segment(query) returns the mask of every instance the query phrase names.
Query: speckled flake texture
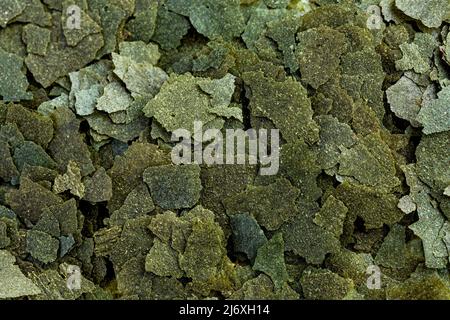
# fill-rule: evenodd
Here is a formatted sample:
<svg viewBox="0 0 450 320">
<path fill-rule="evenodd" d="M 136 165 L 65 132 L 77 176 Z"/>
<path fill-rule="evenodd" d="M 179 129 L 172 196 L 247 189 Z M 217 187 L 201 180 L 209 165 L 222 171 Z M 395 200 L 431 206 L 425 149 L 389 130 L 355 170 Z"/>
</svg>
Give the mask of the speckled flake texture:
<svg viewBox="0 0 450 320">
<path fill-rule="evenodd" d="M 450 1 L 444 0 L 0 0 L 0 300 L 450 300 Z"/>
</svg>

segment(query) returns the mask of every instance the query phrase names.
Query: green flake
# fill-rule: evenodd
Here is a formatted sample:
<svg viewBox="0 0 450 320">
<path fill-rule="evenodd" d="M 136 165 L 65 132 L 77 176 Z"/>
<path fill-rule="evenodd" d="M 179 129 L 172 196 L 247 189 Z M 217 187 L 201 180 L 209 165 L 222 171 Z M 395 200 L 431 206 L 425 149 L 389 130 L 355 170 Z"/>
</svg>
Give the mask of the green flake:
<svg viewBox="0 0 450 320">
<path fill-rule="evenodd" d="M 124 2 L 121 3 L 116 1 L 112 2 L 108 0 L 91 0 L 89 3 L 90 12 L 92 12 L 92 16 L 100 26 L 104 40 L 104 46 L 97 53 L 98 58 L 115 51 L 118 41 L 122 37 L 121 32 L 123 32 L 123 25 L 126 19 L 130 14 L 124 6 Z"/>
<path fill-rule="evenodd" d="M 0 48 L 0 94 L 4 101 L 11 101 L 28 100 L 32 99 L 32 94 L 27 91 L 28 86 L 28 82 L 26 76 L 22 71 L 23 63 L 23 59 L 15 54 L 9 53 Z"/>
<path fill-rule="evenodd" d="M 17 55 L 23 59 L 27 55 L 26 46 L 23 42 L 22 36 L 23 34 L 23 26 L 18 24 L 13 24 L 4 29 L 0 29 L 0 48 L 9 53 Z"/>
<path fill-rule="evenodd" d="M 56 238 L 60 237 L 60 228 L 58 219 L 48 210 L 44 210 L 39 220 L 33 228 L 32 230 L 36 231 L 40 231 L 45 233 L 51 236 Z"/>
<path fill-rule="evenodd" d="M 75 161 L 81 170 L 82 177 L 91 173 L 95 170 L 95 169 L 92 163 L 90 152 L 82 136 L 79 132 L 80 121 L 76 117 L 68 108 L 59 107 L 50 115 L 54 123 L 55 132 L 53 140 L 50 143 L 48 149 L 51 156 L 56 161 L 61 172 L 65 171 L 70 160 Z"/>
<path fill-rule="evenodd" d="M 419 221 L 409 226 L 410 229 L 413 230 L 416 235 L 422 239 L 425 256 L 425 260 L 427 268 L 445 268 L 449 260 L 448 258 L 449 254 L 443 239 L 445 235 L 445 224 L 448 224 L 442 214 L 432 205 L 430 197 L 426 193 L 422 192 L 417 195 L 416 201 L 417 205 L 417 210 L 419 217 Z"/>
<path fill-rule="evenodd" d="M 391 228 L 390 232 L 385 238 L 374 260 L 377 265 L 381 265 L 390 268 L 404 268 L 406 265 L 406 241 L 405 243 L 406 235 L 406 228 L 398 224 L 394 224 Z"/>
<path fill-rule="evenodd" d="M 11 244 L 11 240 L 8 235 L 8 226 L 2 221 L 0 221 L 0 248 L 2 249 L 7 247 Z"/>
<path fill-rule="evenodd" d="M 275 290 L 274 285 L 270 278 L 264 274 L 260 274 L 259 276 L 253 279 L 248 280 L 243 284 L 242 288 L 235 292 L 231 298 L 231 299 L 236 300 L 299 300 L 299 294 L 293 290 L 290 286 L 286 284 L 279 290 Z"/>
<path fill-rule="evenodd" d="M 35 182 L 39 182 L 52 183 L 58 174 L 58 172 L 52 169 L 47 168 L 39 166 L 32 166 L 28 164 L 25 164 L 23 168 L 21 173 L 21 177 L 26 177 L 30 179 Z"/>
<path fill-rule="evenodd" d="M 332 78 L 337 74 L 340 61 L 340 56 L 347 51 L 347 45 L 345 37 L 342 33 L 327 27 L 320 27 L 298 33 L 297 38 L 299 43 L 296 49 L 296 54 L 300 68 L 302 79 L 316 89 Z"/>
<path fill-rule="evenodd" d="M 392 300 L 446 300 L 450 299 L 450 290 L 448 280 L 440 276 L 436 273 L 424 273 L 420 274 L 414 273 L 406 281 L 389 286 L 386 291 L 386 298 Z"/>
<path fill-rule="evenodd" d="M 449 186 L 445 188 L 444 192 L 444 196 L 445 195 L 449 197 L 450 197 L 450 184 Z"/>
<path fill-rule="evenodd" d="M 263 36 L 269 22 L 274 21 L 282 17 L 286 10 L 271 10 L 267 8 L 261 6 L 254 9 L 248 21 L 243 34 L 242 33 L 242 37 L 248 49 L 255 50 L 255 46 L 257 41 Z"/>
<path fill-rule="evenodd" d="M 321 196 L 322 192 L 318 186 L 316 180 L 322 169 L 317 165 L 318 159 L 317 153 L 302 140 L 296 142 L 284 144 L 281 148 L 280 153 L 280 173 L 284 176 L 292 181 L 293 185 L 300 190 L 300 198 L 307 202 L 316 200 Z"/>
<path fill-rule="evenodd" d="M 342 300 L 354 287 L 353 281 L 349 279 L 344 278 L 337 274 L 329 270 L 309 267 L 303 273 L 300 281 L 303 293 L 307 300 Z"/>
<path fill-rule="evenodd" d="M 60 107 L 67 107 L 69 104 L 69 96 L 64 92 L 59 96 L 51 100 L 44 102 L 40 104 L 37 110 L 38 112 L 39 113 L 43 115 L 48 116 L 55 110 Z"/>
<path fill-rule="evenodd" d="M 266 117 L 273 121 L 276 127 L 281 130 L 281 135 L 289 142 L 295 142 L 302 138 L 308 143 L 312 143 L 318 141 L 318 125 L 312 120 L 313 112 L 311 108 L 311 104 L 305 88 L 298 82 L 292 78 L 289 78 L 284 81 L 280 82 L 274 79 L 265 77 L 260 70 L 259 72 L 251 72 L 243 74 L 243 80 L 250 88 L 250 109 L 253 116 L 260 117 Z M 269 97 L 266 92 L 271 92 Z"/>
<path fill-rule="evenodd" d="M 344 223 L 348 210 L 344 203 L 337 199 L 331 194 L 326 200 L 320 210 L 316 215 L 313 222 L 322 227 L 326 230 L 330 232 L 337 238 L 341 236 L 343 232 Z"/>
<path fill-rule="evenodd" d="M 93 113 L 98 99 L 103 93 L 104 88 L 107 84 L 106 78 L 110 76 L 112 72 L 112 63 L 106 60 L 102 60 L 97 63 L 91 65 L 76 72 L 69 73 L 70 82 L 71 82 L 69 99 L 71 108 L 72 106 L 78 115 L 85 116 Z"/>
<path fill-rule="evenodd" d="M 116 157 L 114 164 L 109 172 L 113 185 L 113 196 L 107 205 L 112 212 L 120 208 L 130 192 L 142 182 L 142 177 L 143 173 L 148 167 L 162 165 L 171 163 L 170 156 L 168 155 L 156 146 L 148 143 L 134 142 L 122 156 Z"/>
<path fill-rule="evenodd" d="M 268 7 L 273 8 L 283 8 L 287 7 L 290 2 L 290 0 L 264 0 L 264 2 Z"/>
<path fill-rule="evenodd" d="M 66 201 L 62 203 L 57 203 L 52 205 L 48 205 L 48 207 L 43 209 L 43 214 L 45 214 L 45 211 L 49 211 L 49 213 L 56 217 L 59 222 L 60 227 L 61 235 L 68 236 L 72 234 L 76 234 L 80 232 L 80 226 L 78 221 L 77 210 L 77 205 L 76 201 L 73 197 L 72 199 Z"/>
<path fill-rule="evenodd" d="M 226 40 L 231 40 L 232 38 L 240 36 L 244 28 L 244 18 L 240 9 L 240 0 L 226 0 L 222 1 L 210 0 L 203 1 L 195 0 L 186 1 L 186 4 L 179 0 L 171 0 L 166 3 L 169 10 L 189 17 L 192 24 L 199 33 L 211 39 L 215 39 L 221 37 Z"/>
<path fill-rule="evenodd" d="M 167 244 L 162 242 L 158 239 L 155 239 L 152 247 L 146 257 L 145 264 L 145 269 L 147 272 L 151 272 L 159 276 L 170 276 L 180 278 L 185 274 L 180 268 L 178 261 L 178 253 Z"/>
<path fill-rule="evenodd" d="M 119 293 L 126 299 L 150 299 L 152 296 L 152 284 L 153 276 L 145 271 L 144 264 L 144 257 L 139 256 L 135 257 L 131 257 L 123 266 L 117 273 L 117 288 Z"/>
<path fill-rule="evenodd" d="M 403 76 L 397 83 L 389 88 L 386 92 L 388 101 L 392 110 L 396 116 L 402 119 L 408 120 L 414 127 L 418 127 L 420 125 L 416 119 L 421 107 L 422 98 L 423 94 L 423 90 L 414 82 L 410 79 L 405 76 Z"/>
<path fill-rule="evenodd" d="M 381 228 L 385 224 L 390 225 L 400 221 L 404 214 L 397 207 L 398 199 L 395 195 L 378 190 L 370 187 L 344 182 L 338 186 L 337 190 L 336 198 L 342 201 L 349 210 L 347 215 L 347 219 L 356 219 L 357 216 L 361 217 L 364 221 L 366 228 L 371 229 Z"/>
<path fill-rule="evenodd" d="M 266 243 L 261 246 L 258 250 L 257 256 L 253 268 L 254 270 L 263 272 L 270 276 L 274 284 L 276 290 L 280 289 L 287 280 L 288 276 L 284 259 L 284 244 L 283 237 L 281 233 L 277 233 Z"/>
<path fill-rule="evenodd" d="M 416 33 L 413 43 L 405 43 L 400 45 L 400 48 L 403 54 L 403 57 L 395 63 L 397 69 L 402 70 L 408 70 L 413 69 L 415 72 L 423 74 L 429 71 L 431 67 L 430 60 L 432 57 L 434 49 L 437 47 L 437 42 L 431 34 L 423 33 Z"/>
<path fill-rule="evenodd" d="M 171 247 L 179 253 L 183 253 L 185 249 L 186 245 L 186 239 L 192 231 L 190 222 L 186 219 L 186 215 L 180 218 L 174 213 L 170 211 L 167 211 L 162 214 L 155 215 L 152 219 L 148 227 L 151 231 L 154 234 L 162 241 L 166 243 L 170 243 Z"/>
<path fill-rule="evenodd" d="M 57 258 L 57 254 L 59 246 L 59 241 L 46 233 L 39 231 L 32 230 L 27 232 L 27 246 L 26 250 L 31 254 L 33 258 L 37 259 L 45 264 L 55 261 Z"/>
<path fill-rule="evenodd" d="M 114 244 L 109 244 L 111 247 L 111 252 L 109 255 L 110 259 L 113 263 L 114 267 L 116 271 L 121 270 L 126 262 L 135 257 L 143 256 L 144 257 L 151 249 L 153 242 L 153 237 L 147 227 L 150 222 L 150 216 L 143 216 L 135 219 L 126 220 L 119 240 Z M 145 262 L 142 262 L 142 268 L 144 269 Z"/>
<path fill-rule="evenodd" d="M 445 39 L 444 42 L 444 46 L 441 47 L 441 50 L 444 50 L 445 55 L 444 58 L 448 65 L 449 64 L 450 66 L 450 32 Z"/>
<path fill-rule="evenodd" d="M 428 0 L 425 6 L 421 0 L 396 0 L 395 4 L 397 8 L 407 15 L 415 19 L 419 20 L 426 26 L 430 28 L 435 28 L 439 27 L 442 23 L 448 16 L 450 12 L 450 3 L 446 0 Z"/>
<path fill-rule="evenodd" d="M 12 210 L 5 207 L 1 205 L 0 206 L 0 218 L 6 217 L 7 218 L 14 220 L 16 218 L 16 214 Z"/>
<path fill-rule="evenodd" d="M 112 183 L 111 179 L 104 168 L 100 166 L 100 168 L 96 170 L 92 177 L 87 177 L 82 181 L 85 187 L 85 191 L 83 199 L 94 203 L 107 201 L 111 199 L 112 195 Z"/>
<path fill-rule="evenodd" d="M 6 121 L 12 123 L 16 124 L 18 128 L 23 135 L 26 140 L 32 141 L 46 148 L 49 143 L 52 139 L 54 130 L 53 128 L 53 124 L 50 118 L 40 115 L 40 114 L 18 105 L 12 104 L 8 106 L 8 111 L 6 117 Z"/>
<path fill-rule="evenodd" d="M 200 197 L 200 192 L 202 188 L 200 177 L 200 169 L 198 165 L 185 165 L 181 166 L 165 165 L 167 166 L 151 167 L 145 170 L 143 175 L 144 181 L 148 184 L 152 197 L 156 204 L 164 209 L 176 209 L 193 207 L 198 201 Z"/>
<path fill-rule="evenodd" d="M 110 113 L 127 110 L 127 108 L 132 104 L 132 99 L 127 92 L 122 86 L 119 82 L 112 82 L 105 86 L 103 94 L 97 101 L 96 109 Z"/>
<path fill-rule="evenodd" d="M 204 124 L 220 118 L 211 112 L 215 109 L 211 105 L 210 96 L 199 88 L 198 82 L 204 80 L 201 78 L 196 78 L 189 74 L 180 75 L 180 76 L 174 74 L 164 83 L 159 93 L 144 107 L 143 111 L 147 117 L 154 117 L 167 131 L 172 132 L 180 128 L 183 128 L 194 133 L 194 121 L 202 121 Z M 221 126 L 215 128 L 221 130 Z"/>
<path fill-rule="evenodd" d="M 42 27 L 46 27 L 51 26 L 52 22 L 52 17 L 50 13 L 46 9 L 43 3 L 39 0 L 24 0 L 26 6 L 22 13 L 13 20 L 20 22 L 27 22 L 32 23 L 38 25 Z"/>
<path fill-rule="evenodd" d="M 145 215 L 153 211 L 155 208 L 154 204 L 149 192 L 148 188 L 145 184 L 141 183 L 134 189 L 129 193 L 124 202 L 122 206 L 117 210 L 112 213 L 110 218 L 108 222 L 112 225 L 123 225 L 126 220 L 136 218 L 140 216 Z"/>
<path fill-rule="evenodd" d="M 417 207 L 410 195 L 407 195 L 400 198 L 398 205 L 397 205 L 399 209 L 401 209 L 404 213 L 409 214 L 415 211 L 416 211 Z"/>
<path fill-rule="evenodd" d="M 140 40 L 145 42 L 149 42 L 155 32 L 158 9 L 158 2 L 151 0 L 136 0 L 136 6 L 134 14 L 132 19 L 128 22 L 126 26 L 127 30 L 131 32 L 133 40 Z"/>
<path fill-rule="evenodd" d="M 121 42 L 119 46 L 120 54 L 122 56 L 130 58 L 133 62 L 138 63 L 147 63 L 153 65 L 157 64 L 161 56 L 157 45 L 152 43 L 146 43 L 142 41 L 133 41 L 129 42 Z"/>
<path fill-rule="evenodd" d="M 80 69 L 95 59 L 97 51 L 103 47 L 104 43 L 102 35 L 98 33 L 86 35 L 75 47 L 64 46 L 63 43 L 51 42 L 46 56 L 41 56 L 33 54 L 30 54 L 26 57 L 25 62 L 28 68 L 33 75 L 36 81 L 46 88 L 48 87 L 60 78 L 72 72 Z M 53 18 L 57 20 L 59 14 L 54 14 Z"/>
<path fill-rule="evenodd" d="M 354 147 L 343 151 L 339 160 L 340 164 L 338 174 L 344 176 L 350 176 L 354 178 L 359 182 L 365 185 L 389 190 L 399 185 L 400 181 L 396 176 L 395 160 L 389 147 L 384 141 L 379 134 L 373 133 L 364 137 L 360 137 Z"/>
<path fill-rule="evenodd" d="M 30 53 L 39 55 L 44 56 L 47 54 L 48 48 L 50 41 L 51 31 L 45 28 L 42 28 L 33 24 L 27 24 L 23 29 L 23 40 L 27 47 L 27 52 Z"/>
<path fill-rule="evenodd" d="M 115 67 L 114 72 L 125 84 L 127 88 L 135 99 L 141 98 L 150 99 L 158 93 L 162 85 L 167 79 L 167 74 L 161 69 L 152 64 L 159 59 L 159 54 L 155 49 L 154 45 L 152 44 L 144 46 L 139 42 L 136 44 L 120 44 L 121 51 L 121 55 L 114 53 L 112 55 L 112 60 Z"/>
<path fill-rule="evenodd" d="M 128 116 L 126 111 L 120 111 L 113 113 L 109 114 L 109 116 L 112 122 L 116 124 L 126 124 L 128 120 Z"/>
<path fill-rule="evenodd" d="M 237 107 L 228 107 L 231 102 L 232 96 L 235 90 L 235 77 L 230 74 L 226 74 L 223 78 L 219 79 L 207 80 L 202 80 L 198 81 L 198 85 L 203 91 L 211 96 L 211 100 L 210 102 L 213 108 L 211 108 L 210 112 L 220 116 L 228 118 L 233 117 L 241 121 L 243 117 L 241 108 Z"/>
<path fill-rule="evenodd" d="M 167 50 L 174 49 L 180 46 L 182 38 L 187 34 L 190 27 L 189 21 L 184 17 L 176 13 L 169 11 L 165 6 L 159 8 L 157 15 L 156 24 L 156 28 L 154 33 L 151 39 L 156 42 L 160 45 L 162 49 Z"/>
<path fill-rule="evenodd" d="M 41 210 L 50 205 L 57 204 L 63 202 L 60 198 L 44 187 L 39 184 L 34 182 L 27 178 L 21 178 L 20 188 L 17 190 L 12 190 L 6 194 L 6 202 L 18 216 L 24 219 L 27 219 L 33 223 L 36 223 L 39 219 L 41 215 Z"/>
<path fill-rule="evenodd" d="M 86 121 L 87 120 L 90 126 L 96 133 L 110 137 L 118 140 L 123 142 L 127 142 L 133 140 L 139 136 L 141 132 L 145 130 L 148 126 L 148 119 L 142 117 L 137 119 L 132 122 L 123 124 L 119 124 L 113 123 L 107 115 L 99 113 L 95 113 L 86 117 Z"/>
<path fill-rule="evenodd" d="M 317 161 L 322 169 L 330 169 L 337 165 L 343 148 L 350 148 L 355 144 L 356 138 L 351 128 L 346 124 L 341 123 L 335 117 L 328 115 L 316 117 L 315 119 L 318 123 L 320 127 L 320 140 L 318 144 L 318 152 Z"/>
<path fill-rule="evenodd" d="M 72 290 L 68 288 L 67 284 L 69 280 L 70 273 L 68 272 L 70 264 L 64 263 L 59 266 L 59 270 L 49 269 L 39 273 L 33 272 L 30 277 L 37 287 L 41 290 L 42 294 L 36 296 L 35 300 L 74 300 L 79 298 L 84 294 L 94 291 L 96 287 L 92 282 L 88 280 L 81 274 L 81 289 L 76 289 Z M 72 264 L 70 270 L 74 267 Z"/>
<path fill-rule="evenodd" d="M 96 34 L 101 32 L 101 28 L 90 16 L 82 7 L 80 13 L 80 28 L 74 28 L 68 23 L 68 19 L 70 19 L 70 16 L 66 14 L 61 14 L 61 23 L 64 36 L 69 46 L 73 47 L 79 44 L 81 40 L 88 36 L 92 34 Z M 67 12 L 68 8 L 73 5 L 76 5 L 77 1 L 75 0 L 63 0 L 62 12 Z"/>
<path fill-rule="evenodd" d="M 419 113 L 416 119 L 424 126 L 423 132 L 428 135 L 431 134 L 446 131 L 450 131 L 450 112 L 449 108 L 450 98 L 450 87 L 444 87 L 438 94 L 438 99 L 432 101 L 426 104 L 421 108 Z"/>
<path fill-rule="evenodd" d="M 52 169 L 56 168 L 56 164 L 50 156 L 46 153 L 42 147 L 30 141 L 26 141 L 21 145 L 14 150 L 14 154 L 13 156 L 15 164 L 18 170 L 21 172 L 25 165 L 40 166 Z"/>
<path fill-rule="evenodd" d="M 14 149 L 22 145 L 25 141 L 25 139 L 23 135 L 20 131 L 16 124 L 11 123 L 7 123 L 4 125 L 0 126 L 0 135 L 2 142 L 3 140 L 6 145 L 8 145 L 13 149 Z M 5 117 L 6 119 L 6 115 L 5 113 Z"/>
<path fill-rule="evenodd" d="M 73 247 L 75 243 L 75 241 L 72 234 L 68 236 L 63 236 L 59 237 L 60 246 L 59 255 L 60 257 L 64 257 L 68 252 L 70 252 Z"/>
<path fill-rule="evenodd" d="M 386 74 L 384 73 L 381 58 L 375 47 L 365 45 L 363 50 L 353 52 L 353 50 L 341 57 L 342 76 L 340 80 L 341 85 L 354 100 L 361 99 L 366 102 L 379 119 L 383 119 L 385 113 L 383 88 L 383 84 Z"/>
<path fill-rule="evenodd" d="M 271 21 L 267 23 L 268 29 L 266 32 L 266 36 L 274 40 L 278 44 L 278 49 L 282 51 L 283 55 L 284 64 L 289 68 L 292 73 L 298 70 L 299 66 L 298 60 L 295 54 L 295 50 L 297 45 L 296 38 L 299 29 L 301 24 L 297 15 L 291 11 L 289 11 L 278 19 Z"/>
<path fill-rule="evenodd" d="M 223 201 L 228 215 L 243 213 L 247 213 L 252 215 L 262 227 L 263 226 L 269 230 L 277 230 L 284 222 L 288 221 L 298 214 L 295 202 L 299 195 L 299 190 L 291 185 L 291 184 L 286 178 L 280 178 L 273 183 L 267 186 L 258 186 L 248 185 L 246 190 Z M 276 206 L 272 205 L 277 202 Z"/>
<path fill-rule="evenodd" d="M 81 180 L 82 176 L 81 175 L 81 171 L 76 162 L 72 161 L 69 161 L 66 173 L 62 175 L 58 175 L 55 179 L 53 187 L 53 191 L 57 194 L 70 190 L 72 194 L 80 198 L 83 198 L 85 191 L 85 187 Z"/>
<path fill-rule="evenodd" d="M 98 85 L 94 85 L 88 89 L 77 91 L 75 94 L 75 100 L 76 98 L 75 107 L 76 113 L 83 116 L 93 114 L 96 103 L 99 99 L 101 97 L 101 93 L 102 87 Z"/>
<path fill-rule="evenodd" d="M 226 235 L 229 231 L 229 219 L 225 211 L 222 201 L 232 196 L 234 196 L 244 191 L 247 185 L 253 183 L 256 173 L 256 167 L 249 165 L 230 165 L 225 164 L 221 165 L 215 165 L 202 167 L 201 176 L 203 188 L 202 193 L 202 205 L 206 208 L 214 212 L 216 216 L 216 221 L 221 225 Z"/>
<path fill-rule="evenodd" d="M 4 142 L 0 142 L 0 178 L 1 178 L 5 181 L 11 181 L 18 178 L 20 174 L 16 167 L 16 166 L 13 159 L 11 155 L 11 151 L 9 146 L 8 143 Z"/>
<path fill-rule="evenodd" d="M 229 277 L 232 275 L 227 273 L 227 269 L 231 267 L 231 263 L 226 255 L 225 238 L 222 230 L 218 224 L 214 221 L 214 214 L 210 211 L 198 206 L 185 215 L 192 225 L 192 233 L 187 237 L 185 250 L 179 259 L 180 268 L 185 271 L 187 277 L 193 278 L 194 289 L 197 284 L 197 290 L 208 292 L 210 288 L 218 290 L 230 289 Z"/>
<path fill-rule="evenodd" d="M 338 249 L 339 242 L 332 233 L 315 224 L 311 213 L 303 212 L 297 215 L 293 220 L 288 223 L 283 225 L 280 230 L 282 232 L 286 247 L 286 251 L 291 251 L 300 256 L 306 259 L 307 263 L 320 264 L 324 261 L 326 254 L 334 252 Z"/>
<path fill-rule="evenodd" d="M 417 164 L 417 171 L 420 179 L 436 191 L 436 192 L 441 193 L 450 183 L 449 148 L 450 150 L 450 132 L 444 132 L 426 136 L 428 135 L 423 136 L 421 141 L 416 150 Z"/>
<path fill-rule="evenodd" d="M 381 0 L 379 4 L 382 10 L 383 17 L 386 22 L 391 22 L 400 23 L 402 19 L 401 14 L 395 5 L 395 0 Z"/>
<path fill-rule="evenodd" d="M 258 249 L 268 241 L 262 230 L 254 218 L 245 212 L 244 214 L 235 214 L 230 217 L 230 223 L 232 231 L 234 247 L 235 252 L 245 253 L 249 260 L 253 262 L 256 257 Z"/>
<path fill-rule="evenodd" d="M 152 299 L 159 300 L 184 300 L 192 296 L 188 293 L 187 293 L 182 283 L 178 281 L 174 278 L 160 277 L 154 277 L 152 285 Z"/>
<path fill-rule="evenodd" d="M 114 226 L 109 228 L 102 228 L 96 231 L 93 236 L 94 240 L 94 251 L 96 255 L 100 257 L 104 257 L 110 255 L 113 249 L 116 245 L 120 238 L 122 230 L 121 226 Z"/>
<path fill-rule="evenodd" d="M 7 0 L 3 1 L 2 6 L 0 13 L 0 27 L 5 28 L 7 24 L 17 16 L 20 15 L 25 8 L 26 6 L 25 2 L 20 0 Z"/>
<path fill-rule="evenodd" d="M 0 250 L 0 299 L 5 299 L 16 298 L 26 296 L 31 296 L 36 295 L 41 293 L 41 290 L 29 279 L 24 275 L 18 266 L 14 264 L 16 259 L 12 254 L 5 250 Z"/>
</svg>

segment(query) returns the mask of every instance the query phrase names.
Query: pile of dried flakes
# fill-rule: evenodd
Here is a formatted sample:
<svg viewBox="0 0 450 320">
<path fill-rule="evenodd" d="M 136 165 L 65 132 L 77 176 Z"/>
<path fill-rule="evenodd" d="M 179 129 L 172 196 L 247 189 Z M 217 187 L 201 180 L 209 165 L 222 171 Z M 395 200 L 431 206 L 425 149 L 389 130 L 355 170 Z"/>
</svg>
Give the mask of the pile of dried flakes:
<svg viewBox="0 0 450 320">
<path fill-rule="evenodd" d="M 0 6 L 0 229 L 0 299 L 64 299 L 450 299 L 450 2 L 446 0 L 310 0 L 2 0 Z M 282 140 L 278 175 L 260 176 L 259 165 L 173 165 L 171 159 L 171 135 L 178 127 L 193 130 L 194 120 L 216 129 L 279 128 Z M 380 288 L 367 287 L 367 270 L 376 265 L 380 271 Z M 67 284 L 76 265 L 81 273 L 81 284 L 76 289 Z"/>
</svg>

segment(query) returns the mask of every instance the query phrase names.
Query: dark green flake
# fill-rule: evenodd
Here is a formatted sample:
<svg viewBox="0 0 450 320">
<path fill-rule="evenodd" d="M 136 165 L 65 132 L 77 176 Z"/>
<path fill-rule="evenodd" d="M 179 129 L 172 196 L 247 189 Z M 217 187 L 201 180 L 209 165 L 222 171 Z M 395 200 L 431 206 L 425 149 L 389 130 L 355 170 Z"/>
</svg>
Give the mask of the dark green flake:
<svg viewBox="0 0 450 320">
<path fill-rule="evenodd" d="M 145 170 L 143 175 L 144 181 L 148 184 L 152 197 L 157 205 L 165 209 L 172 209 L 189 208 L 194 206 L 200 198 L 200 192 L 202 188 L 200 177 L 200 168 L 196 165 L 175 166 L 169 165 L 167 166 L 151 167 Z"/>
<path fill-rule="evenodd" d="M 284 258 L 284 243 L 282 233 L 278 233 L 267 242 L 258 249 L 258 254 L 252 269 L 263 272 L 270 276 L 274 284 L 275 289 L 280 289 L 287 280 L 288 275 L 286 269 Z"/>
</svg>

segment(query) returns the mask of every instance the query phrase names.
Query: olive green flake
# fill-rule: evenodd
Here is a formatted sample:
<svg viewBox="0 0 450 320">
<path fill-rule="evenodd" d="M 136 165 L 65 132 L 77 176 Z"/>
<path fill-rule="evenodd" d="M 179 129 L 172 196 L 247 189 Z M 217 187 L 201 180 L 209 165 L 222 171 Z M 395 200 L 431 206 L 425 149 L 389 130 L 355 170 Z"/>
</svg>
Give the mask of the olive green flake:
<svg viewBox="0 0 450 320">
<path fill-rule="evenodd" d="M 420 0 L 395 0 L 395 4 L 397 8 L 407 15 L 415 19 L 419 20 L 426 26 L 430 28 L 434 28 L 439 27 L 442 23 L 448 16 L 450 12 L 450 3 L 446 0 L 431 0 L 427 1 L 426 5 Z"/>
<path fill-rule="evenodd" d="M 299 43 L 296 49 L 296 55 L 298 58 L 302 79 L 316 89 L 337 75 L 341 55 L 347 51 L 345 37 L 342 33 L 327 27 L 320 27 L 301 32 L 296 36 Z"/>
<path fill-rule="evenodd" d="M 33 95 L 27 91 L 28 86 L 28 82 L 26 76 L 23 72 L 23 59 L 15 54 L 7 52 L 0 48 L 0 95 L 4 101 L 8 101 L 31 100 Z"/>
<path fill-rule="evenodd" d="M 11 253 L 5 250 L 0 250 L 0 298 L 3 299 L 18 298 L 16 297 L 31 296 L 36 295 L 41 293 L 41 290 L 29 279 L 25 276 L 17 265 L 15 265 L 16 259 Z"/>
<path fill-rule="evenodd" d="M 450 98 L 450 87 L 444 87 L 438 94 L 438 100 L 433 100 L 422 107 L 416 119 L 424 126 L 423 132 L 428 135 L 431 134 L 446 131 L 450 131 L 450 112 L 449 108 Z"/>
<path fill-rule="evenodd" d="M 59 241 L 46 233 L 39 231 L 32 230 L 27 232 L 27 251 L 36 259 L 46 264 L 55 261 L 57 258 L 57 254 L 59 246 Z"/>
<path fill-rule="evenodd" d="M 234 246 L 234 251 L 237 252 L 245 253 L 248 258 L 253 262 L 256 257 L 258 249 L 268 241 L 263 231 L 253 217 L 246 213 L 242 214 L 235 214 L 230 217 L 230 223 L 232 231 L 233 240 Z"/>
<path fill-rule="evenodd" d="M 110 200 L 112 196 L 112 183 L 111 179 L 104 168 L 100 166 L 100 168 L 96 170 L 92 177 L 87 177 L 82 181 L 85 187 L 85 191 L 83 199 L 95 203 L 102 202 Z"/>
<path fill-rule="evenodd" d="M 246 190 L 223 201 L 228 215 L 242 213 L 247 213 L 252 215 L 258 222 L 262 226 L 270 230 L 276 230 L 285 222 L 290 220 L 298 214 L 295 202 L 299 195 L 299 190 L 291 185 L 291 184 L 286 178 L 280 178 L 273 183 L 267 186 L 259 186 L 249 185 Z M 277 202 L 277 207 L 272 204 Z"/>
<path fill-rule="evenodd" d="M 180 268 L 178 262 L 178 253 L 167 244 L 162 242 L 158 239 L 155 239 L 154 243 L 149 253 L 147 254 L 145 264 L 145 269 L 147 272 L 151 272 L 159 276 L 172 276 L 178 278 L 182 277 L 184 273 Z"/>
<path fill-rule="evenodd" d="M 53 187 L 53 191 L 57 194 L 70 190 L 72 194 L 80 198 L 83 198 L 85 191 L 85 187 L 81 180 L 82 176 L 81 175 L 81 171 L 76 162 L 70 160 L 67 166 L 67 171 L 62 175 L 56 176 Z"/>
<path fill-rule="evenodd" d="M 254 270 L 260 271 L 270 276 L 274 284 L 275 290 L 280 289 L 287 280 L 288 276 L 284 259 L 284 244 L 283 237 L 281 233 L 276 233 L 268 242 L 264 244 L 258 249 L 258 253 L 253 267 Z"/>
<path fill-rule="evenodd" d="M 303 273 L 300 281 L 305 298 L 309 300 L 341 300 L 355 287 L 351 279 L 344 278 L 329 270 L 310 267 L 306 270 Z"/>
<path fill-rule="evenodd" d="M 176 209 L 193 207 L 198 201 L 200 197 L 200 192 L 202 188 L 200 177 L 200 169 L 198 165 L 185 165 L 181 166 L 165 165 L 167 166 L 151 167 L 145 170 L 143 174 L 143 179 L 148 185 L 153 199 L 157 205 L 164 209 Z"/>
<path fill-rule="evenodd" d="M 20 0 L 5 0 L 2 4 L 2 8 L 0 12 L 0 27 L 5 28 L 7 24 L 17 16 L 20 15 L 25 8 L 26 6 L 25 2 Z"/>
<path fill-rule="evenodd" d="M 44 56 L 47 54 L 48 48 L 50 41 L 51 31 L 45 28 L 42 28 L 33 24 L 27 24 L 23 29 L 23 40 L 27 47 L 27 52 L 30 53 L 39 55 Z"/>
<path fill-rule="evenodd" d="M 404 76 L 394 85 L 389 88 L 386 92 L 388 101 L 391 107 L 391 109 L 396 115 L 398 117 L 402 119 L 408 120 L 414 127 L 418 127 L 420 125 L 416 119 L 418 114 L 421 109 L 421 105 L 423 93 L 423 90 L 414 82 L 410 79 Z"/>
<path fill-rule="evenodd" d="M 316 215 L 313 222 L 322 227 L 326 230 L 330 231 L 337 239 L 342 235 L 345 220 L 348 210 L 342 201 L 338 200 L 331 194 L 326 200 L 319 212 Z"/>
</svg>

